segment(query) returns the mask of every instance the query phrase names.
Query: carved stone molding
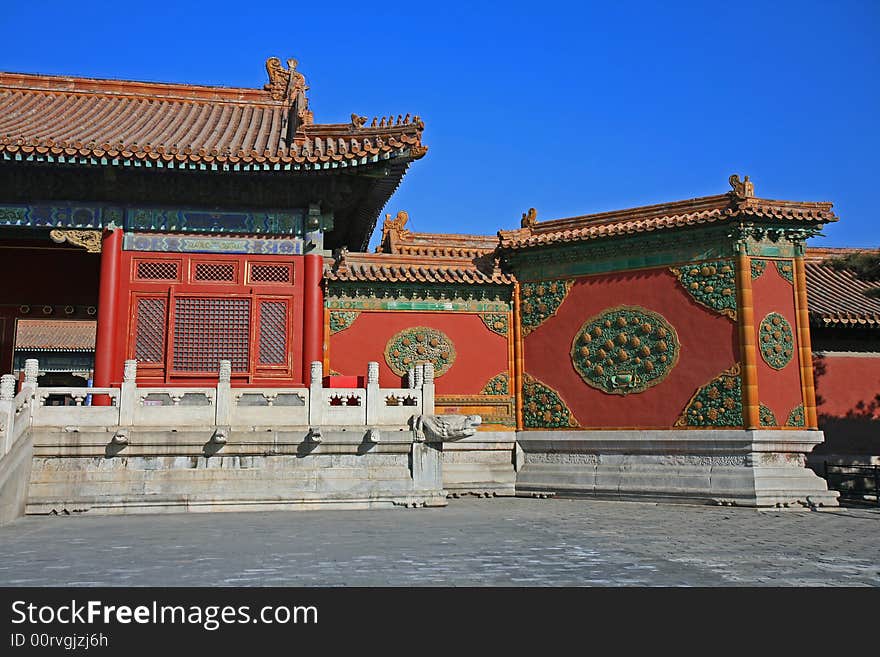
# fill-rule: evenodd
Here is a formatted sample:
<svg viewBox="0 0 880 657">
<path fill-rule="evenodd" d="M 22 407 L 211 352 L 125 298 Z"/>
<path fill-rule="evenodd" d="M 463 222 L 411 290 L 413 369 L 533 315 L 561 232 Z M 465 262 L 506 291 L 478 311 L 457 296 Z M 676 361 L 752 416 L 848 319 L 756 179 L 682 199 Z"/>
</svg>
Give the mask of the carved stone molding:
<svg viewBox="0 0 880 657">
<path fill-rule="evenodd" d="M 60 243 L 68 242 L 72 245 L 85 248 L 88 253 L 101 253 L 102 249 L 102 236 L 100 231 L 94 230 L 61 230 L 58 229 L 50 231 L 49 235 L 53 242 Z"/>
</svg>

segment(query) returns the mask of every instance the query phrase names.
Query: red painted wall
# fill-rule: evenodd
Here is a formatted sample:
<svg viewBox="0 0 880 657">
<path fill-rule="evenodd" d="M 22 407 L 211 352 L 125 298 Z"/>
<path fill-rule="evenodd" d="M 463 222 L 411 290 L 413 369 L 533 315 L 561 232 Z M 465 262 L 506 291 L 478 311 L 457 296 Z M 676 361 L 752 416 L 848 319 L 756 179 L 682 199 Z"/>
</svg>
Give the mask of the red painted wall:
<svg viewBox="0 0 880 657">
<path fill-rule="evenodd" d="M 250 367 L 247 373 L 232 372 L 233 386 L 260 385 L 276 387 L 304 385 L 301 369 L 303 338 L 302 256 L 279 256 L 155 253 L 123 251 L 121 265 L 122 270 L 119 303 L 121 320 L 117 329 L 115 361 L 111 385 L 117 385 L 121 382 L 124 360 L 134 358 L 136 327 L 136 301 L 139 296 L 167 297 L 169 310 L 166 325 L 166 365 L 172 361 L 172 348 L 174 296 L 191 296 L 247 298 L 251 300 Z M 288 312 L 287 365 L 281 369 L 257 368 L 256 361 L 259 345 L 257 326 L 259 313 L 255 302 L 261 299 L 287 301 L 290 305 Z M 167 368 L 151 368 L 144 366 L 138 370 L 138 382 L 142 385 L 169 385 L 192 386 L 215 385 L 217 374 L 174 373 Z M 249 269 L 256 264 L 293 264 L 293 284 L 256 284 L 250 280 Z M 138 262 L 178 262 L 179 280 L 175 282 L 139 279 L 137 271 Z M 198 264 L 228 264 L 235 264 L 235 280 L 227 282 L 206 282 L 194 280 L 193 272 Z"/>
<path fill-rule="evenodd" d="M 854 417 L 880 419 L 880 402 L 877 398 L 880 393 L 880 354 L 873 357 L 826 354 L 813 356 L 814 374 L 817 393 L 817 411 L 820 418 L 835 418 Z"/>
<path fill-rule="evenodd" d="M 477 314 L 456 312 L 362 311 L 350 327 L 331 336 L 329 354 L 331 369 L 344 375 L 366 375 L 368 361 L 378 361 L 380 370 L 380 386 L 385 387 L 401 387 L 401 379 L 387 365 L 384 355 L 386 344 L 399 331 L 412 327 L 423 326 L 437 329 L 445 333 L 454 344 L 457 356 L 449 371 L 435 380 L 437 395 L 474 395 L 480 393 L 484 385 L 494 376 L 509 369 L 508 339 L 489 330 Z"/>
<path fill-rule="evenodd" d="M 682 289 L 674 275 L 667 268 L 617 274 L 592 276 L 577 279 L 557 313 L 524 338 L 525 371 L 557 391 L 584 428 L 668 428 L 673 425 L 696 390 L 739 360 L 736 327 L 733 321 L 700 305 Z M 573 337 L 587 319 L 605 309 L 620 305 L 637 305 L 659 313 L 676 329 L 681 345 L 679 361 L 664 381 L 645 391 L 624 396 L 608 394 L 586 384 L 571 364 L 570 351 Z"/>
<path fill-rule="evenodd" d="M 760 402 L 772 410 L 779 425 L 784 426 L 791 411 L 797 406 L 803 403 L 803 399 L 797 343 L 797 325 L 795 309 L 795 293 L 793 285 L 779 274 L 773 260 L 766 260 L 767 265 L 762 275 L 752 281 L 755 330 L 755 343 L 758 347 L 756 356 L 758 384 L 758 391 Z M 795 342 L 793 356 L 790 362 L 780 370 L 773 369 L 764 360 L 760 353 L 759 332 L 760 322 L 771 312 L 776 312 L 784 316 L 790 324 Z"/>
</svg>

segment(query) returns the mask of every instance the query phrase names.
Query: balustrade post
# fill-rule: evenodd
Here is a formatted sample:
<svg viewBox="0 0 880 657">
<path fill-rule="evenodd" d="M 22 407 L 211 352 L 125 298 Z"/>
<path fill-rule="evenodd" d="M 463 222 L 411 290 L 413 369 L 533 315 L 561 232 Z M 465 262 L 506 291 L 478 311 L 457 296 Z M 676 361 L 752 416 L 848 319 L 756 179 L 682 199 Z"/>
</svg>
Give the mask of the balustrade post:
<svg viewBox="0 0 880 657">
<path fill-rule="evenodd" d="M 215 403 L 215 424 L 220 427 L 231 426 L 232 412 L 231 373 L 231 360 L 220 360 L 219 367 L 219 376 L 216 390 Z"/>
<path fill-rule="evenodd" d="M 8 453 L 11 447 L 11 443 L 15 413 L 15 404 L 14 400 L 15 386 L 15 379 L 14 375 L 8 374 L 0 377 L 0 456 Z"/>
<path fill-rule="evenodd" d="M 136 383 L 137 369 L 137 360 L 126 360 L 124 363 L 123 381 L 120 388 L 120 396 L 117 403 L 119 408 L 119 422 L 120 426 L 132 426 L 134 423 L 135 412 L 137 399 L 137 387 Z"/>
<path fill-rule="evenodd" d="M 434 379 L 435 373 L 433 363 L 428 362 L 424 364 L 423 368 L 422 393 L 422 414 L 427 415 L 433 415 L 435 407 L 435 388 Z"/>
<path fill-rule="evenodd" d="M 22 389 L 28 389 L 32 397 L 35 393 L 36 389 L 38 385 L 39 363 L 37 359 L 26 359 L 24 368 L 25 376 Z"/>
<path fill-rule="evenodd" d="M 382 402 L 379 384 L 379 366 L 378 362 L 369 362 L 367 371 L 366 392 L 366 425 L 371 426 L 381 423 L 381 418 Z"/>
<path fill-rule="evenodd" d="M 321 361 L 312 361 L 310 365 L 309 396 L 309 425 L 313 427 L 320 427 L 323 422 L 324 416 L 323 373 L 323 365 Z"/>
</svg>

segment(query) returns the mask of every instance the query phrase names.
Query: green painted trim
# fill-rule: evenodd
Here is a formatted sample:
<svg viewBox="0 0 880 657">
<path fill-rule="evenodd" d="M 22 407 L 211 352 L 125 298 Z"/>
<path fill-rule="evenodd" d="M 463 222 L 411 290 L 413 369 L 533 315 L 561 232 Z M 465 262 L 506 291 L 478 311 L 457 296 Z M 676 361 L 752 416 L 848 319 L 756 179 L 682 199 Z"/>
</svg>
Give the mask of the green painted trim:
<svg viewBox="0 0 880 657">
<path fill-rule="evenodd" d="M 735 222 L 726 222 L 709 226 L 671 230 L 516 250 L 506 253 L 505 260 L 521 282 L 543 280 L 645 269 L 662 268 L 705 260 L 729 259 L 742 252 L 759 257 L 795 257 L 803 254 L 805 239 L 821 234 L 821 227 Z"/>
<path fill-rule="evenodd" d="M 501 313 L 512 311 L 513 286 L 487 285 L 442 285 L 348 281 L 326 281 L 325 307 L 337 310 L 384 310 L 407 311 L 451 311 Z"/>
</svg>

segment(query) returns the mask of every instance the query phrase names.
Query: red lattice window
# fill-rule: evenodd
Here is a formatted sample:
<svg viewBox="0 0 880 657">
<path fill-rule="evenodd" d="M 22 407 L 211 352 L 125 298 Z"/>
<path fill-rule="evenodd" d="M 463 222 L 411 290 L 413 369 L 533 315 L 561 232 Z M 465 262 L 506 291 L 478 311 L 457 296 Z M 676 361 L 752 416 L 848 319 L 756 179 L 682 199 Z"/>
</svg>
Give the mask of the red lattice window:
<svg viewBox="0 0 880 657">
<path fill-rule="evenodd" d="M 160 261 L 142 261 L 137 263 L 137 278 L 143 280 L 177 280 L 179 276 L 179 264 L 176 262 Z"/>
<path fill-rule="evenodd" d="M 262 301 L 260 305 L 259 365 L 286 365 L 287 361 L 287 304 L 280 301 Z"/>
<path fill-rule="evenodd" d="M 250 283 L 274 283 L 287 284 L 291 283 L 291 268 L 289 265 L 277 264 L 254 264 L 251 266 Z"/>
<path fill-rule="evenodd" d="M 194 280 L 199 281 L 210 281 L 235 282 L 235 263 L 198 263 L 195 265 Z"/>
<path fill-rule="evenodd" d="M 166 317 L 167 305 L 165 299 L 141 297 L 137 300 L 136 331 L 134 356 L 137 361 L 148 363 L 164 363 L 166 334 Z"/>
<path fill-rule="evenodd" d="M 248 299 L 187 297 L 176 297 L 175 302 L 173 369 L 180 372 L 218 372 L 220 359 L 230 360 L 234 372 L 247 372 L 249 368 L 250 303 Z"/>
</svg>

